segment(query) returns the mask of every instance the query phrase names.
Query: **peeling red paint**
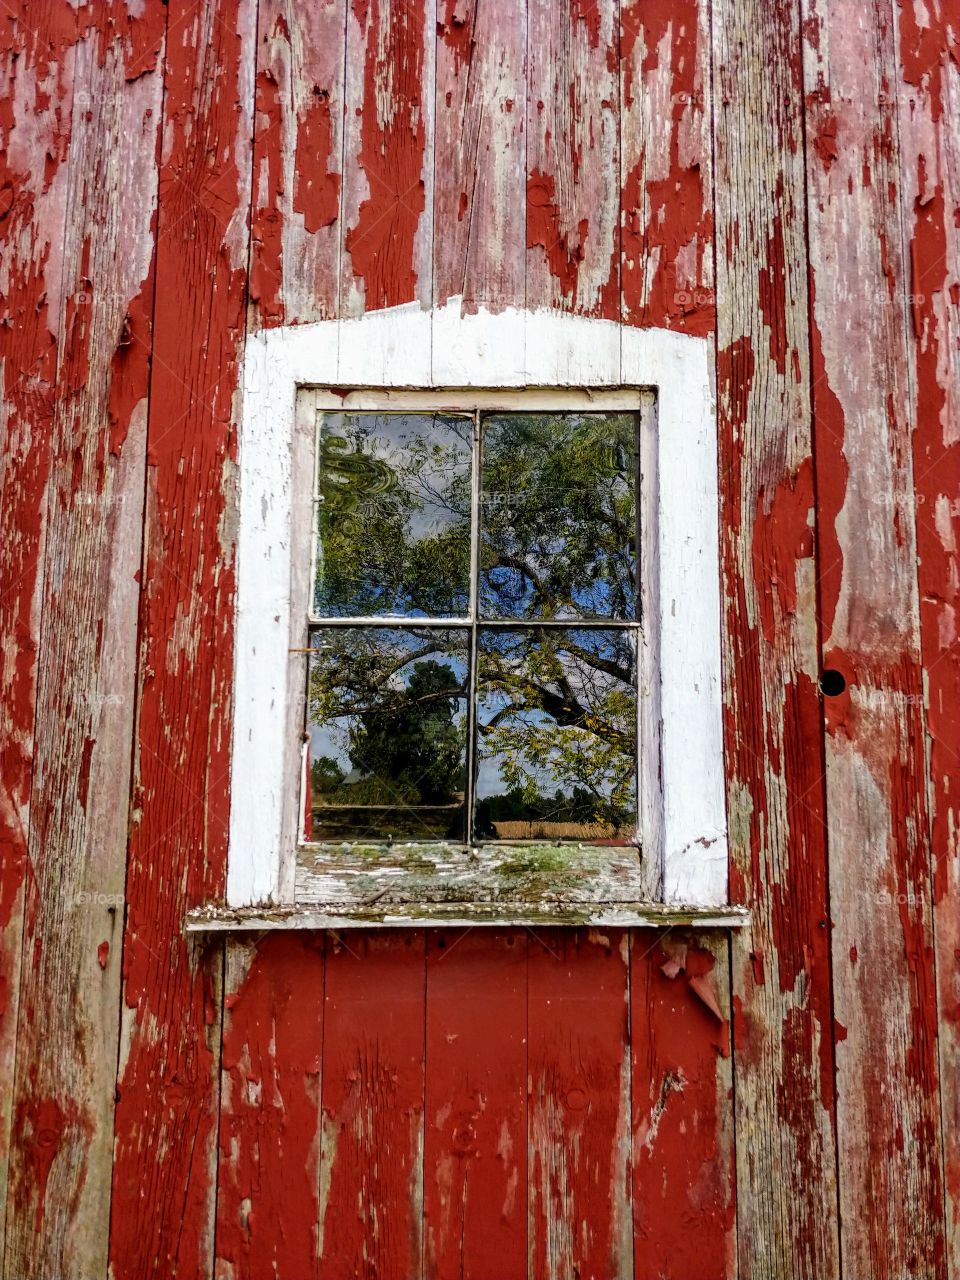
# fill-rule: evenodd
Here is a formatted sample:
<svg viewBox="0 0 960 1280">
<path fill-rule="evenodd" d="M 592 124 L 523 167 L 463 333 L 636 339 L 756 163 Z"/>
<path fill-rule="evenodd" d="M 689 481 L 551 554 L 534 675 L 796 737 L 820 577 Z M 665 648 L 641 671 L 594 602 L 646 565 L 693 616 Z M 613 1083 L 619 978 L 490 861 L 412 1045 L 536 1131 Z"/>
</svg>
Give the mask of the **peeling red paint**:
<svg viewBox="0 0 960 1280">
<path fill-rule="evenodd" d="M 716 1001 L 713 988 L 716 958 L 710 950 L 665 938 L 658 946 L 640 945 L 645 935 L 639 932 L 635 940 L 631 974 L 631 1007 L 633 1034 L 633 1185 L 635 1246 L 634 1273 L 638 1280 L 688 1280 L 692 1276 L 720 1280 L 734 1273 L 734 1213 L 732 1148 L 723 1137 L 726 1102 L 717 1073 L 717 1061 L 729 1053 L 727 1022 Z M 676 983 L 681 972 L 690 995 L 678 1001 Z"/>
<path fill-rule="evenodd" d="M 818 572 L 822 634 L 825 639 L 830 636 L 842 581 L 844 558 L 836 527 L 837 518 L 843 507 L 846 492 L 848 465 L 843 449 L 845 422 L 842 405 L 831 387 L 824 359 L 821 334 L 813 313 L 815 302 L 815 287 L 811 281 L 811 364 L 817 460 L 817 493 L 818 503 L 817 522 Z"/>
<path fill-rule="evenodd" d="M 584 247 L 589 230 L 587 218 L 580 220 L 575 237 L 563 232 L 560 209 L 556 197 L 556 184 L 552 176 L 535 169 L 529 175 L 527 183 L 527 248 L 542 248 L 551 274 L 556 279 L 565 298 L 572 299 L 576 292 L 579 268 L 584 258 Z"/>
<path fill-rule="evenodd" d="M 256 99 L 258 144 L 255 154 L 255 167 L 259 180 L 256 188 L 259 198 L 254 208 L 251 223 L 252 254 L 249 286 L 251 301 L 257 305 L 262 322 L 266 325 L 283 323 L 285 315 L 280 292 L 283 275 L 283 217 L 279 202 L 282 192 L 281 153 L 276 141 L 281 119 L 280 92 L 276 77 L 271 70 L 261 69 L 256 78 Z"/>
<path fill-rule="evenodd" d="M 690 153 L 689 134 L 703 122 L 703 80 L 708 74 L 709 51 L 699 47 L 699 12 L 697 0 L 647 0 L 624 10 L 621 20 L 620 65 L 623 69 L 623 96 L 627 107 L 644 92 L 635 82 L 636 46 L 642 39 L 644 52 L 639 69 L 643 84 L 653 91 L 664 127 L 669 130 L 665 149 L 660 134 L 647 135 L 642 152 L 629 160 L 622 191 L 621 249 L 623 261 L 623 310 L 631 323 L 674 328 L 703 337 L 715 330 L 716 311 L 710 251 L 714 232 L 711 194 L 704 184 L 704 169 L 711 164 L 708 145 L 701 157 Z M 666 41 L 669 51 L 669 67 L 660 67 L 660 51 Z"/>
<path fill-rule="evenodd" d="M 798 563 L 813 556 L 813 537 L 812 520 L 814 499 L 812 458 L 807 457 L 802 461 L 795 475 L 782 480 L 771 497 L 758 493 L 756 516 L 753 523 L 752 555 L 754 579 L 759 595 L 764 634 L 768 640 L 773 638 L 777 627 L 776 607 L 781 617 L 793 614 L 796 608 Z"/>
<path fill-rule="evenodd" d="M 413 244 L 427 203 L 424 171 L 426 140 L 423 76 L 427 22 L 420 2 L 385 6 L 381 0 L 356 0 L 352 8 L 365 42 L 363 50 L 363 100 L 357 111 L 360 119 L 360 146 L 356 162 L 366 178 L 370 194 L 360 202 L 356 223 L 347 230 L 345 243 L 353 275 L 363 282 L 366 310 L 392 306 L 415 298 L 419 276 Z M 389 97 L 389 121 L 385 121 L 377 104 Z"/>
<path fill-rule="evenodd" d="M 217 1099 L 215 1052 L 219 1019 L 219 961 L 215 952 L 190 952 L 178 926 L 188 906 L 223 894 L 229 770 L 233 568 L 230 547 L 221 544 L 221 526 L 235 446 L 232 422 L 245 308 L 250 155 L 236 151 L 240 86 L 252 75 L 255 28 L 250 0 L 199 8 L 178 1 L 169 5 L 169 25 L 179 31 L 177 56 L 165 65 L 165 144 L 160 180 L 153 359 L 148 440 L 148 535 L 142 594 L 138 765 L 127 879 L 123 965 L 124 1003 L 131 1014 L 126 1055 L 118 1082 L 111 1241 L 112 1270 L 116 1278 L 200 1274 L 206 1266 Z M 144 1195 L 144 1171 L 156 1151 L 164 1152 L 163 1165 L 146 1176 L 163 1177 L 164 1196 Z"/>
<path fill-rule="evenodd" d="M 339 213 L 340 174 L 329 170 L 333 139 L 330 96 L 329 91 L 314 85 L 310 106 L 299 122 L 295 163 L 296 182 L 293 205 L 294 210 L 303 213 L 306 231 L 312 233 L 335 222 Z"/>
<path fill-rule="evenodd" d="M 501 62 L 484 62 L 485 16 L 462 0 L 440 5 L 437 56 L 447 78 L 431 83 L 428 12 L 373 0 L 318 6 L 342 34 L 323 44 L 309 6 L 260 5 L 262 48 L 254 52 L 251 3 L 149 5 L 141 21 L 113 0 L 100 6 L 19 12 L 8 24 L 7 94 L 0 99 L 0 233 L 5 239 L 0 334 L 6 412 L 0 521 L 5 739 L 0 791 L 0 924 L 9 928 L 0 996 L 5 1037 L 20 999 L 22 1061 L 11 1116 L 17 1161 L 8 1201 L 43 1241 L 77 1208 L 61 1177 L 107 1119 L 47 1095 L 26 1054 L 51 947 L 39 875 L 31 877 L 20 945 L 28 801 L 41 836 L 51 782 L 32 770 L 45 536 L 77 490 L 101 498 L 105 469 L 129 458 L 131 432 L 152 379 L 138 733 L 123 963 L 128 1040 L 120 1073 L 112 1220 L 115 1276 L 205 1275 L 217 1202 L 216 1266 L 230 1275 L 318 1274 L 321 1230 L 324 1266 L 361 1274 L 471 1274 L 494 1238 L 501 1275 L 549 1270 L 550 1253 L 601 1277 L 621 1273 L 633 1196 L 635 1279 L 736 1274 L 724 952 L 633 937 L 629 980 L 606 942 L 566 936 L 570 965 L 539 953 L 534 981 L 508 956 L 509 986 L 485 988 L 500 941 L 474 930 L 454 966 L 432 938 L 367 938 L 336 953 L 327 994 L 319 939 L 273 937 L 250 949 L 247 974 L 222 1000 L 229 1019 L 218 1060 L 220 952 L 184 944 L 178 926 L 186 905 L 223 892 L 230 725 L 232 548 L 224 537 L 234 462 L 233 415 L 248 282 L 256 325 L 337 314 L 340 243 L 353 309 L 410 301 L 464 294 L 466 310 L 524 303 L 524 263 L 549 279 L 529 300 L 709 337 L 715 329 L 710 113 L 736 139 L 724 97 L 708 102 L 712 54 L 695 0 L 624 3 L 619 39 L 607 40 L 609 9 L 575 0 L 551 13 L 571 46 L 550 54 L 524 117 L 523 40 L 500 25 Z M 890 389 L 874 418 L 901 473 L 912 448 L 912 487 L 891 495 L 847 468 L 862 427 L 844 408 L 824 357 L 846 325 L 839 296 L 821 300 L 811 337 L 816 483 L 791 394 L 804 394 L 803 263 L 795 261 L 784 166 L 716 244 L 738 270 L 732 293 L 758 311 L 718 353 L 727 757 L 736 834 L 730 891 L 756 911 L 733 999 L 737 1081 L 765 1085 L 785 1153 L 790 1210 L 771 1223 L 796 1274 L 834 1274 L 817 1252 L 834 1129 L 835 1045 L 841 1045 L 840 1099 L 865 1046 L 878 1049 L 862 1071 L 877 1212 L 842 1224 L 846 1249 L 869 1237 L 873 1275 L 891 1275 L 890 1249 L 904 1240 L 883 1179 L 898 1160 L 931 1231 L 914 1269 L 944 1275 L 942 1186 L 960 1240 L 960 1146 L 954 1078 L 960 1017 L 960 933 L 956 924 L 960 673 L 960 463 L 951 357 L 959 297 L 948 78 L 960 63 L 957 19 L 931 0 L 898 4 L 900 77 L 879 77 L 880 102 L 858 103 L 836 64 L 803 88 L 797 46 L 769 54 L 790 59 L 791 111 L 806 111 L 810 212 L 846 200 L 859 271 L 886 317 L 863 368 L 863 392 L 910 343 L 909 413 Z M 102 372 L 88 360 L 103 281 L 88 242 L 63 264 L 63 181 L 76 121 L 93 118 L 70 79 L 80 40 L 96 39 L 101 60 L 120 41 L 127 85 L 153 72 L 168 31 L 155 335 L 152 270 L 130 302 L 109 362 L 109 412 L 93 460 L 69 443 L 50 464 L 57 400 Z M 835 954 L 863 1005 L 833 1016 L 822 759 L 827 750 L 849 752 L 885 814 L 884 871 Z M 877 645 L 850 643 L 848 618 L 864 608 L 870 584 L 850 580 L 856 526 L 873 498 L 884 504 L 892 555 L 917 553 L 922 667 L 899 606 L 876 610 Z M 354 226 L 340 225 L 342 87 L 297 60 L 322 46 L 339 68 L 348 26 L 358 146 L 345 152 L 343 204 Z M 94 804 L 101 729 L 78 709 L 64 800 L 81 810 Z M 824 63 L 850 31 L 836 6 L 814 4 L 801 23 L 806 48 Z M 840 697 L 820 696 L 812 669 L 810 569 L 816 556 L 823 663 L 846 676 Z M 517 120 L 510 147 L 491 157 L 481 127 L 458 134 L 465 107 Z M 252 266 L 245 274 L 250 86 L 257 92 Z M 741 1271 L 750 1270 L 768 1204 L 742 1198 Z M 527 1164 L 527 1002 L 531 992 L 534 1119 L 548 1133 Z M 83 948 L 84 971 L 109 983 L 112 942 L 94 933 Z M 898 1096 L 884 1101 L 886 1012 L 898 1025 Z M 525 172 L 525 127 L 542 112 L 544 158 Z M 463 1022 L 458 993 L 469 978 L 490 1007 Z M 632 1166 L 611 1164 L 630 1095 Z M 445 148 L 427 162 L 433 106 L 448 113 Z M 795 155 L 798 136 L 773 118 L 781 156 Z M 841 1157 L 841 1201 L 865 1196 Z M 612 202 L 620 215 L 609 256 L 602 226 Z M 885 14 L 865 9 L 861 17 L 889 44 Z M 900 261 L 900 181 L 910 276 Z M 936 1105 L 938 1057 L 944 1071 L 942 1137 Z M 89 634 L 98 651 L 111 642 L 101 617 Z M 599 147 L 614 118 L 624 150 Z M 504 78 L 485 99 L 476 82 L 495 71 Z M 424 1208 L 416 1206 L 416 1174 L 424 1148 Z M 213 1183 L 220 1071 L 219 1185 Z M 57 281 L 81 279 L 82 289 L 61 300 Z M 82 1026 L 70 1051 L 81 1064 L 87 1049 Z M 898 331 L 902 295 L 908 295 L 909 332 Z M 864 839 L 877 829 L 863 800 Z M 928 917 L 931 852 L 935 936 Z M 644 128 L 623 129 L 640 104 Z"/>
</svg>

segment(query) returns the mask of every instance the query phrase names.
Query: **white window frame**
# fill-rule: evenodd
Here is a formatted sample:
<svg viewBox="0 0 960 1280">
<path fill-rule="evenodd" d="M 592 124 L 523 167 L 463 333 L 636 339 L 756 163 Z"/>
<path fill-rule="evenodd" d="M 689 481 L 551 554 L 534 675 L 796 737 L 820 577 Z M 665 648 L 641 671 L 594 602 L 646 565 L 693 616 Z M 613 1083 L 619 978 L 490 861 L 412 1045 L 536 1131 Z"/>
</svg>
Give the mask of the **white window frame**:
<svg viewBox="0 0 960 1280">
<path fill-rule="evenodd" d="M 482 403 L 509 407 L 511 392 L 536 393 L 539 406 L 639 410 L 644 389 L 656 395 L 655 423 L 641 437 L 642 571 L 646 603 L 641 674 L 647 728 L 641 741 L 642 846 L 662 903 L 715 909 L 727 903 L 728 867 L 723 764 L 716 418 L 708 340 L 661 329 L 639 329 L 558 312 L 514 310 L 463 315 L 456 299 L 430 313 L 413 304 L 345 320 L 263 330 L 246 339 L 239 441 L 239 497 L 231 802 L 227 889 L 228 908 L 296 907 L 295 874 L 305 753 L 302 748 L 306 658 L 302 653 L 309 589 L 316 404 L 336 404 L 349 392 L 351 407 L 465 407 Z M 303 397 L 303 388 L 316 388 L 322 399 Z"/>
</svg>

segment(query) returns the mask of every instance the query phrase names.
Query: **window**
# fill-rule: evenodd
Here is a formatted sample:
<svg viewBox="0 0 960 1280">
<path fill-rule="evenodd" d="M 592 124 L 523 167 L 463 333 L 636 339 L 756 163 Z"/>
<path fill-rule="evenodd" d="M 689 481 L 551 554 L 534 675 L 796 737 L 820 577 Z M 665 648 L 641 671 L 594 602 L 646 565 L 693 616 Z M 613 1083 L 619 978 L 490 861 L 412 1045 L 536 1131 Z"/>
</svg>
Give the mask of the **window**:
<svg viewBox="0 0 960 1280">
<path fill-rule="evenodd" d="M 239 451 L 236 644 L 227 927 L 287 921 L 314 924 L 443 920 L 641 923 L 684 914 L 726 925 L 741 918 L 726 902 L 727 862 L 722 761 L 715 423 L 706 339 L 551 313 L 462 314 L 457 300 L 429 314 L 414 307 L 254 334 L 247 341 Z"/>
<path fill-rule="evenodd" d="M 640 591 L 640 412 L 543 410 L 543 396 L 520 396 L 514 407 L 453 412 L 319 410 L 306 726 L 308 755 L 305 839 L 313 841 L 447 841 L 471 846 L 495 840 L 633 844 L 638 834 Z"/>
</svg>

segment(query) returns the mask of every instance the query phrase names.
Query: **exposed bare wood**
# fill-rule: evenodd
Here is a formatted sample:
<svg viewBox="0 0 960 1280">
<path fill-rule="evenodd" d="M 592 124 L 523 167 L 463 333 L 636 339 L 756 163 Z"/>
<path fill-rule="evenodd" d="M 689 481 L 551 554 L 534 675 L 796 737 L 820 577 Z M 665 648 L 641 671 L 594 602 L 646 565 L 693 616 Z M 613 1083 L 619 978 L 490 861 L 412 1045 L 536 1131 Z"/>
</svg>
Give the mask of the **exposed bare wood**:
<svg viewBox="0 0 960 1280">
<path fill-rule="evenodd" d="M 924 1278 L 945 1276 L 942 1161 L 937 1055 L 937 1001 L 933 958 L 932 897 L 917 588 L 906 304 L 907 269 L 902 235 L 893 12 L 885 0 L 852 7 L 837 0 L 804 0 L 804 86 L 806 94 L 809 250 L 813 298 L 813 392 L 823 663 L 843 674 L 847 689 L 827 702 L 826 768 L 829 835 L 842 1263 L 845 1274 L 887 1280 L 907 1274 Z"/>
<path fill-rule="evenodd" d="M 14 1093 L 14 1139 L 9 1188 L 14 1228 L 7 1237 L 6 1265 L 13 1274 L 99 1274 L 105 1271 L 108 1239 L 125 868 L 143 495 L 158 134 L 162 80 L 157 64 L 164 28 L 163 7 L 156 2 L 102 51 L 98 32 L 88 32 L 75 47 L 74 114 L 70 139 L 58 386 L 52 427 L 42 634 L 40 646 L 24 963 L 20 998 L 19 1061 Z"/>
<path fill-rule="evenodd" d="M 436 0 L 412 0 L 398 5 L 387 0 L 365 0 L 349 7 L 347 15 L 342 229 L 343 241 L 339 314 L 349 317 L 416 299 L 427 309 L 432 301 Z"/>
<path fill-rule="evenodd" d="M 618 3 L 614 0 L 583 4 L 575 1 L 569 4 L 530 4 L 527 10 L 527 172 L 526 217 L 527 239 L 526 303 L 529 308 L 549 306 L 613 318 L 619 318 L 620 194 L 618 126 L 619 90 L 617 69 Z"/>
<path fill-rule="evenodd" d="M 67 153 L 71 117 L 78 18 L 72 10 L 50 18 L 38 33 L 29 18 L 35 6 L 25 2 L 9 6 L 4 16 L 4 40 L 0 56 L 0 180 L 3 250 L 0 266 L 0 655 L 0 702 L 4 745 L 0 761 L 0 1076 L 5 1086 L 0 1092 L 0 1260 L 3 1255 L 23 933 L 24 883 L 28 873 L 28 846 L 42 593 L 41 563 L 45 554 L 47 481 L 49 476 L 57 350 L 62 315 L 61 272 L 66 209 Z"/>
<path fill-rule="evenodd" d="M 343 46 L 347 6 L 344 0 L 304 3 L 300 0 L 259 0 L 251 269 L 250 288 L 255 324 L 295 323 L 325 319 L 337 313 L 344 103 L 343 94 L 344 67 Z"/>
<path fill-rule="evenodd" d="M 0 19 L 0 1082 L 0 1221 L 4 1275 L 126 1280 L 450 1276 L 665 1280 L 945 1280 L 960 1273 L 960 642 L 960 365 L 960 20 L 947 0 L 410 0 L 144 0 L 75 5 L 11 0 Z M 296 385 L 353 389 L 349 404 L 411 410 L 424 386 L 455 404 L 463 389 L 557 385 L 597 406 L 649 380 L 676 411 L 653 432 L 658 467 L 702 492 L 702 460 L 675 433 L 707 419 L 717 338 L 727 770 L 734 909 L 651 905 L 636 890 L 632 853 L 529 847 L 492 853 L 308 850 L 300 864 L 308 905 L 292 908 L 293 857 L 276 907 L 224 909 L 228 813 L 246 830 L 247 884 L 273 883 L 264 782 L 282 756 L 263 726 L 298 632 L 263 643 L 284 602 L 268 572 L 244 605 L 263 625 L 244 652 L 267 692 L 237 719 L 257 740 L 230 798 L 238 422 L 244 402 L 265 434 L 264 521 L 305 464 L 286 448 Z M 700 810 L 716 749 L 685 727 L 650 776 L 687 764 L 678 820 Z M 681 625 L 648 669 L 700 694 Z M 708 546 L 713 522 L 666 541 L 676 580 L 700 597 L 677 567 Z M 817 695 L 823 663 L 847 680 L 839 697 Z M 279 736 L 299 733 L 299 695 Z M 133 761 L 128 880 L 122 880 Z M 672 505 L 681 533 L 700 515 Z"/>
<path fill-rule="evenodd" d="M 740 1271 L 755 1280 L 839 1275 L 828 911 L 815 594 L 806 246 L 804 236 L 803 107 L 800 89 L 799 12 L 794 4 L 714 4 L 717 189 L 717 333 L 724 576 L 728 792 L 732 898 L 752 906 L 753 927 L 733 942 L 733 965 Z"/>
<path fill-rule="evenodd" d="M 438 903 L 403 903 L 381 908 L 376 902 L 348 904 L 341 901 L 312 907 L 240 908 L 208 906 L 188 912 L 183 926 L 187 934 L 244 932 L 295 929 L 340 929 L 370 926 L 405 928 L 419 924 L 510 926 L 565 925 L 626 928 L 630 927 L 693 926 L 705 929 L 742 928 L 750 924 L 750 912 L 740 907 L 701 908 L 670 904 L 631 902 L 564 904 L 557 906 L 542 902 L 511 901 L 505 905 L 468 902 Z"/>
<path fill-rule="evenodd" d="M 493 5 L 477 0 L 441 0 L 438 11 L 434 224 L 434 305 L 441 305 L 451 297 L 461 296 L 466 310 L 523 306 L 525 290 L 525 186 L 526 6 L 519 4 Z"/>
<path fill-rule="evenodd" d="M 623 0 L 620 7 L 620 120 L 622 320 L 627 324 L 660 325 L 700 334 L 711 334 L 715 327 L 714 277 L 710 5 L 702 0 L 667 0 L 653 5 L 644 0 Z"/>
<path fill-rule="evenodd" d="M 177 2 L 167 6 L 170 55 L 165 62 L 163 147 L 157 232 L 153 358 L 147 443 L 146 530 L 142 593 L 133 815 L 127 880 L 123 967 L 123 1017 L 118 1082 L 110 1254 L 114 1280 L 206 1276 L 212 1266 L 213 1248 L 222 968 L 221 949 L 192 947 L 172 925 L 191 905 L 224 893 L 232 656 L 233 543 L 235 520 L 233 433 L 245 317 L 256 12 L 254 0 Z"/>
<path fill-rule="evenodd" d="M 960 15 L 948 5 L 926 0 L 898 9 L 898 125 L 901 148 L 901 199 L 910 270 L 906 279 L 910 370 L 910 417 L 913 422 L 913 482 L 918 560 L 920 627 L 927 734 L 936 957 L 938 966 L 941 1105 L 944 1149 L 948 1275 L 960 1275 L 960 714 L 960 649 L 957 625 L 960 597 L 960 373 L 957 342 L 960 329 L 960 141 L 956 124 L 960 118 Z"/>
</svg>

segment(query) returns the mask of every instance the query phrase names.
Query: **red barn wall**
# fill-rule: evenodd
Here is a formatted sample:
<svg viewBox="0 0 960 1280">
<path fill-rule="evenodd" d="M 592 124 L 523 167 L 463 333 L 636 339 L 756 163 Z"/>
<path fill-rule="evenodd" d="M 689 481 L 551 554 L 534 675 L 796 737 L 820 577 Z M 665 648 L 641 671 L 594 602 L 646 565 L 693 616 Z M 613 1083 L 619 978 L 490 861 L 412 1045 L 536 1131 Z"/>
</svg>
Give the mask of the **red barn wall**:
<svg viewBox="0 0 960 1280">
<path fill-rule="evenodd" d="M 102 0 L 85 6 L 11 0 L 1 13 L 0 686 L 4 727 L 0 801 L 0 1223 L 7 1280 L 285 1277 L 529 1277 L 661 1280 L 960 1277 L 960 350 L 960 21 L 947 0 L 403 0 Z M 229 792 L 238 387 L 244 335 L 256 329 L 458 296 L 466 308 L 549 307 L 714 338 L 720 436 L 726 734 L 733 896 L 753 908 L 753 927 L 740 933 L 408 930 L 186 943 L 185 910 L 223 893 Z M 844 672 L 847 692 L 825 700 L 816 683 L 824 665 Z"/>
</svg>

